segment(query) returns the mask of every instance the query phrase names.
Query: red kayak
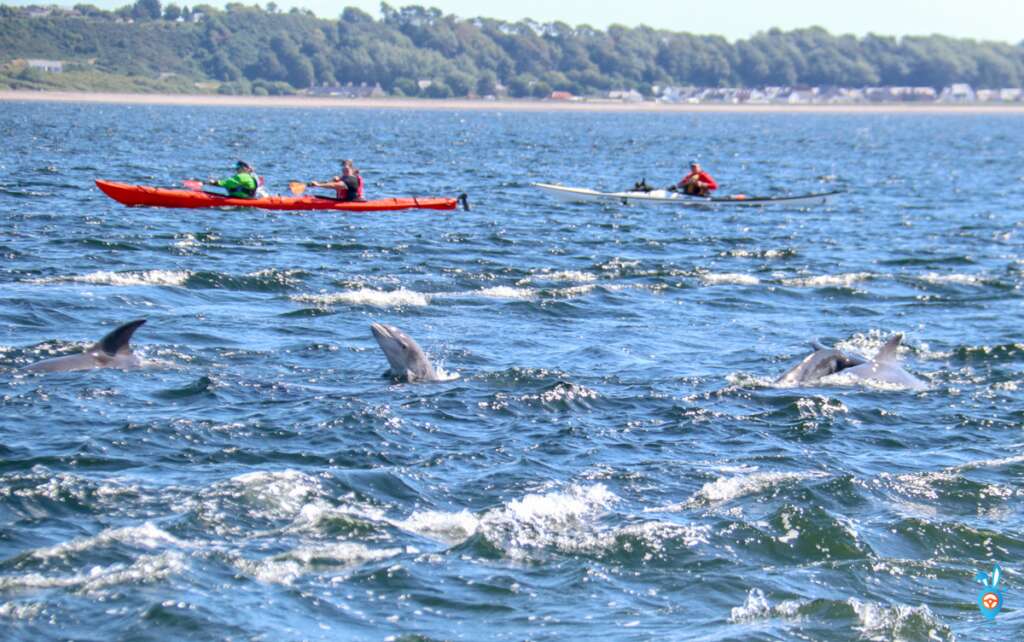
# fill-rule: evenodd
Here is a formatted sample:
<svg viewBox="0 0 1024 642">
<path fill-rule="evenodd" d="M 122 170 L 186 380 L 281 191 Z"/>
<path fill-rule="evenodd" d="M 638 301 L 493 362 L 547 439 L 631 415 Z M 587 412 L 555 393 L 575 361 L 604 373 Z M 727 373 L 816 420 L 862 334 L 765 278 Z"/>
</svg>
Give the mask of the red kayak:
<svg viewBox="0 0 1024 642">
<path fill-rule="evenodd" d="M 415 209 L 454 210 L 460 202 L 468 209 L 465 194 L 455 198 L 394 198 L 369 201 L 339 201 L 328 197 L 310 196 L 273 196 L 250 199 L 235 198 L 199 191 L 149 187 L 119 183 L 97 179 L 96 184 L 107 196 L 124 205 L 178 208 L 196 208 L 237 207 L 300 211 L 321 210 L 353 211 L 358 212 Z"/>
</svg>

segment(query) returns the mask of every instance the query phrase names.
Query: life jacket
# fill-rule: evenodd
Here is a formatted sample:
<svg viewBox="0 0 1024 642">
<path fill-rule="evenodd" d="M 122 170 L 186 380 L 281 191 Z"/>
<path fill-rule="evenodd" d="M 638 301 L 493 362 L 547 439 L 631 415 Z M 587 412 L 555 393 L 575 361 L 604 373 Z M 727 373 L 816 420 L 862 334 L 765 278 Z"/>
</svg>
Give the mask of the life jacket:
<svg viewBox="0 0 1024 642">
<path fill-rule="evenodd" d="M 361 175 L 357 174 L 356 177 L 358 180 L 358 187 L 357 191 L 356 196 L 358 200 L 364 200 L 364 183 L 363 179 Z"/>
</svg>

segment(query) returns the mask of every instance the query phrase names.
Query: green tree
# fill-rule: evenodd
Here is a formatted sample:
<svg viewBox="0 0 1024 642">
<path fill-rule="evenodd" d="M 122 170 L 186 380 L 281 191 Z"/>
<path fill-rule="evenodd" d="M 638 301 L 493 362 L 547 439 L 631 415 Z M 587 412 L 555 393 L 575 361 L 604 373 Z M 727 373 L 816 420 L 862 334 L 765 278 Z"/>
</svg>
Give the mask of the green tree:
<svg viewBox="0 0 1024 642">
<path fill-rule="evenodd" d="M 160 0 L 137 0 L 133 6 L 131 12 L 132 17 L 137 20 L 159 20 L 162 14 Z"/>
<path fill-rule="evenodd" d="M 496 95 L 498 82 L 496 74 L 493 72 L 488 70 L 481 73 L 476 85 L 476 93 L 480 96 Z"/>
<path fill-rule="evenodd" d="M 453 91 L 444 81 L 436 80 L 431 83 L 431 85 L 424 90 L 424 95 L 429 98 L 441 99 L 453 97 Z"/>
<path fill-rule="evenodd" d="M 167 5 L 164 9 L 163 16 L 164 20 L 171 21 L 177 21 L 181 16 L 181 9 L 177 5 L 172 3 Z"/>
</svg>

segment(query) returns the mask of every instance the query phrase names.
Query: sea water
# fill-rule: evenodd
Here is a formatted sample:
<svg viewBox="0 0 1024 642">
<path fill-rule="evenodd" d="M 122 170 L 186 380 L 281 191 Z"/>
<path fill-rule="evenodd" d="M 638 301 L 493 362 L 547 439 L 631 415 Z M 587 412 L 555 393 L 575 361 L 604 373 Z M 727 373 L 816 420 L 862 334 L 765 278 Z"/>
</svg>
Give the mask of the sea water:
<svg viewBox="0 0 1024 642">
<path fill-rule="evenodd" d="M 0 120 L 0 638 L 24 640 L 564 640 L 1012 640 L 1024 636 L 1020 564 L 1024 556 L 1024 133 L 1020 115 L 737 113 L 642 114 L 270 109 L 3 103 Z M 291 180 L 328 179 L 348 157 L 362 169 L 368 197 L 469 195 L 472 210 L 363 213 L 125 208 L 97 191 L 94 178 L 169 187 L 189 178 L 227 175 L 239 157 L 253 164 L 277 193 Z M 663 205 L 560 204 L 530 186 L 535 180 L 618 191 L 641 179 L 659 187 L 678 181 L 694 158 L 730 193 L 774 195 L 843 190 L 827 207 L 695 210 Z M 869 357 L 894 333 L 904 332 L 903 365 L 929 384 L 926 393 L 868 384 L 783 389 L 772 382 L 809 352 L 811 338 Z M 132 341 L 146 368 L 37 375 L 17 371 L 34 361 L 83 349 L 120 323 L 148 319 Z M 381 377 L 388 365 L 368 329 L 373 321 L 400 326 L 457 380 L 405 385 Z M 975 575 L 1001 564 L 1006 607 L 993 623 L 979 613 Z"/>
</svg>

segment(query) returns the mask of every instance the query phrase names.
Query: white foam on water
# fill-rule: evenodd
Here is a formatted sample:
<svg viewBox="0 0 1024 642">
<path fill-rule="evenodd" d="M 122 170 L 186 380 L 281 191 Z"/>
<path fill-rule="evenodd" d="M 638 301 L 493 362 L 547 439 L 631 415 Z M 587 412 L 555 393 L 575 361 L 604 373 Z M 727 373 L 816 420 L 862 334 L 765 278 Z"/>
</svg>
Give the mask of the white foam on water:
<svg viewBox="0 0 1024 642">
<path fill-rule="evenodd" d="M 731 501 L 747 495 L 756 494 L 773 487 L 800 480 L 827 477 L 827 473 L 818 471 L 804 473 L 794 472 L 764 472 L 721 478 L 713 482 L 707 483 L 696 493 L 694 500 L 716 503 Z"/>
<path fill-rule="evenodd" d="M 570 402 L 578 400 L 589 400 L 598 399 L 598 392 L 581 385 L 568 383 L 563 385 L 557 385 L 549 389 L 537 394 L 530 394 L 524 395 L 519 398 L 522 401 L 538 401 L 548 404 L 554 404 L 564 402 Z"/>
<path fill-rule="evenodd" d="M 922 628 L 928 628 L 928 640 L 945 641 L 956 640 L 953 632 L 939 621 L 927 605 L 913 607 L 902 604 L 896 604 L 892 606 L 884 606 L 870 602 L 863 602 L 851 597 L 847 601 L 859 619 L 856 629 L 861 632 L 861 639 L 882 642 L 905 639 L 904 632 L 908 630 L 915 633 Z"/>
<path fill-rule="evenodd" d="M 774 606 L 771 605 L 760 588 L 754 588 L 749 591 L 744 605 L 732 608 L 729 619 L 729 623 L 746 623 L 778 617 L 787 618 L 797 618 L 801 603 L 794 600 L 786 600 Z"/>
<path fill-rule="evenodd" d="M 368 288 L 332 293 L 310 294 L 295 295 L 290 297 L 293 302 L 312 304 L 318 306 L 328 306 L 341 304 L 359 306 L 369 306 L 381 308 L 408 307 L 423 307 L 429 305 L 431 295 L 417 292 L 403 288 L 387 291 Z"/>
<path fill-rule="evenodd" d="M 0 605 L 0 618 L 6 618 L 20 620 L 32 620 L 39 616 L 45 607 L 45 605 L 40 603 L 25 603 L 5 602 Z"/>
<path fill-rule="evenodd" d="M 783 279 L 782 284 L 787 286 L 796 287 L 809 287 L 813 288 L 830 287 L 851 287 L 856 283 L 873 278 L 879 275 L 867 272 L 857 272 L 832 275 L 821 275 L 813 277 L 799 277 Z"/>
<path fill-rule="evenodd" d="M 739 273 L 701 273 L 700 278 L 703 283 L 707 285 L 722 285 L 726 284 L 747 285 L 759 285 L 760 279 L 754 275 Z"/>
<path fill-rule="evenodd" d="M 182 286 L 191 277 L 191 272 L 185 271 L 150 270 L 148 271 L 126 272 L 116 272 L 100 271 L 82 275 L 70 275 L 29 280 L 28 282 L 34 284 L 47 284 L 71 282 L 99 285 L 126 286 Z"/>
<path fill-rule="evenodd" d="M 407 519 L 391 522 L 396 526 L 406 531 L 418 534 L 450 544 L 456 544 L 464 541 L 476 533 L 480 525 L 480 520 L 466 509 L 459 512 L 427 511 L 418 511 L 411 514 Z"/>
<path fill-rule="evenodd" d="M 937 284 L 952 284 L 978 286 L 986 285 L 987 278 L 979 275 L 952 273 L 944 274 L 931 272 L 920 276 L 919 279 L 928 283 Z"/>
<path fill-rule="evenodd" d="M 262 471 L 247 473 L 231 478 L 227 485 L 238 490 L 237 496 L 244 498 L 249 505 L 251 512 L 259 516 L 271 519 L 290 518 L 296 516 L 310 500 L 323 496 L 321 484 L 316 478 L 296 470 L 285 470 L 272 472 Z"/>
<path fill-rule="evenodd" d="M 564 271 L 546 271 L 533 274 L 519 281 L 520 284 L 543 282 L 569 282 L 586 283 L 596 281 L 598 276 L 594 274 L 586 272 L 570 270 Z"/>
<path fill-rule="evenodd" d="M 262 560 L 251 560 L 239 558 L 234 561 L 236 568 L 262 582 L 289 585 L 306 574 L 326 572 L 335 575 L 353 570 L 364 563 L 386 559 L 399 555 L 404 550 L 396 548 L 372 549 L 358 543 L 348 542 L 337 542 L 302 547 Z"/>
<path fill-rule="evenodd" d="M 596 286 L 594 285 L 581 285 L 555 289 L 550 292 L 552 297 L 572 298 L 588 294 L 594 290 Z"/>
<path fill-rule="evenodd" d="M 435 365 L 434 367 L 434 371 L 437 381 L 442 382 L 453 381 L 461 378 L 460 373 L 454 371 L 450 372 L 445 370 L 439 366 Z"/>
<path fill-rule="evenodd" d="M 785 256 L 789 250 L 785 249 L 759 250 L 741 249 L 732 249 L 727 252 L 723 252 L 722 255 L 740 258 L 765 258 L 770 259 L 779 258 Z"/>
<path fill-rule="evenodd" d="M 57 502 L 65 501 L 64 496 L 71 496 L 80 503 L 89 504 L 96 498 L 107 500 L 116 500 L 122 497 L 137 495 L 140 491 L 138 487 L 133 485 L 121 485 L 115 481 L 109 479 L 97 486 L 96 482 L 66 472 L 54 473 L 40 466 L 34 468 L 30 474 L 18 478 L 42 481 L 38 485 L 22 488 L 12 492 L 15 496 L 30 498 L 42 497 Z M 0 487 L 0 495 L 11 493 L 8 487 Z"/>
<path fill-rule="evenodd" d="M 722 477 L 712 482 L 705 483 L 688 501 L 655 508 L 647 508 L 644 512 L 679 512 L 698 506 L 727 503 L 745 496 L 760 493 L 774 487 L 806 479 L 828 477 L 827 473 L 820 471 L 813 471 L 808 473 L 790 472 L 757 472 L 729 477 Z"/>
<path fill-rule="evenodd" d="M 61 588 L 74 589 L 86 593 L 113 587 L 133 584 L 155 582 L 183 572 L 186 567 L 184 555 L 176 551 L 171 551 L 156 555 L 143 555 L 130 565 L 116 564 L 107 567 L 95 566 L 85 572 L 69 576 L 49 576 L 36 573 L 8 576 L 0 576 L 0 590 L 11 590 Z"/>
<path fill-rule="evenodd" d="M 247 273 L 246 277 L 262 279 L 268 277 L 275 282 L 280 284 L 294 287 L 301 283 L 301 279 L 297 278 L 304 271 L 297 269 L 288 269 L 267 268 L 253 272 Z"/>
<path fill-rule="evenodd" d="M 145 522 L 144 525 L 105 530 L 95 536 L 78 539 L 53 546 L 32 551 L 30 555 L 42 559 L 66 556 L 98 547 L 106 546 L 112 543 L 119 543 L 127 545 L 152 549 L 164 546 L 184 547 L 188 544 L 159 528 L 150 522 Z"/>
<path fill-rule="evenodd" d="M 490 298 L 520 300 L 526 300 L 535 298 L 537 294 L 536 290 L 532 288 L 520 288 L 508 286 L 494 286 L 467 293 L 469 295 L 481 296 Z"/>
<path fill-rule="evenodd" d="M 950 470 L 963 471 L 981 468 L 993 468 L 1020 463 L 1024 463 L 1024 454 L 1007 457 L 969 462 L 952 467 Z"/>
</svg>

